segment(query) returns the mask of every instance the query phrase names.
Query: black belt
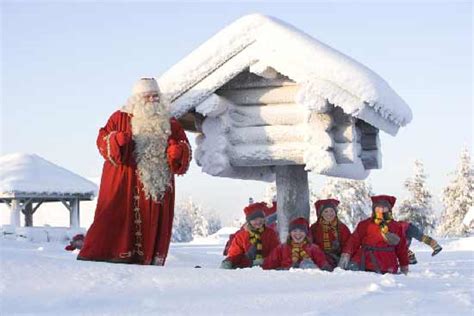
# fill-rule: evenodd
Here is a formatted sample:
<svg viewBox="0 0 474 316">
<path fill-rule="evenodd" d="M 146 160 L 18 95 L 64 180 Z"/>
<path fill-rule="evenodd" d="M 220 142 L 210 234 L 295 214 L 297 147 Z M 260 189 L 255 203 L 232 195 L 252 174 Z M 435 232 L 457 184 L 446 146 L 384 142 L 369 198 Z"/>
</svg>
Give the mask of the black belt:
<svg viewBox="0 0 474 316">
<path fill-rule="evenodd" d="M 386 252 L 393 252 L 395 249 L 395 247 L 390 247 L 392 246 L 386 247 L 379 247 L 364 245 L 362 245 L 362 253 L 360 265 L 360 269 L 361 271 L 365 271 L 365 256 L 367 251 L 369 254 L 370 259 L 375 269 L 376 274 L 377 273 L 381 273 L 380 266 L 374 254 L 375 251 Z"/>
</svg>

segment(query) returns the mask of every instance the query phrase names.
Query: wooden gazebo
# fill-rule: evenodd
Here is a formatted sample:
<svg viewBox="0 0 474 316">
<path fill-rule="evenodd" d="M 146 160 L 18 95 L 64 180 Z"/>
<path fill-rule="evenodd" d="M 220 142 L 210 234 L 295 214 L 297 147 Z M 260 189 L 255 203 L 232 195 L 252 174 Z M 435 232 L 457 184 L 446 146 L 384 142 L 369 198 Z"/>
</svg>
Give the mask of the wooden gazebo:
<svg viewBox="0 0 474 316">
<path fill-rule="evenodd" d="M 54 202 L 61 202 L 70 211 L 70 226 L 75 228 L 80 226 L 80 201 L 91 200 L 95 197 L 97 190 L 97 186 L 92 182 L 72 172 L 54 164 L 34 154 L 25 154 L 17 153 L 1 156 L 0 159 L 0 203 L 5 203 L 10 210 L 10 224 L 16 227 L 21 226 L 20 221 L 20 212 L 24 214 L 25 218 L 24 226 L 33 226 L 33 215 L 36 211 L 43 203 Z"/>
</svg>

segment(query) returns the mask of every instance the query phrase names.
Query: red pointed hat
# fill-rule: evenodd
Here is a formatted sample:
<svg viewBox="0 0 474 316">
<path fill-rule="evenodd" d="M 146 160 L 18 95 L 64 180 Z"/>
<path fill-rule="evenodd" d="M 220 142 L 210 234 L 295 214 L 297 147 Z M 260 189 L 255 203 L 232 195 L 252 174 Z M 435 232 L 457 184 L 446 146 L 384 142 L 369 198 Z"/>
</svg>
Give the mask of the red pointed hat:
<svg viewBox="0 0 474 316">
<path fill-rule="evenodd" d="M 391 210 L 394 206 L 396 201 L 396 197 L 388 195 L 379 195 L 375 196 L 371 196 L 372 203 L 374 209 L 376 205 L 383 205 L 389 207 Z"/>
<path fill-rule="evenodd" d="M 250 204 L 244 208 L 244 212 L 246 216 L 246 220 L 249 221 L 254 219 L 260 217 L 264 218 L 265 216 L 266 205 L 263 201 L 258 203 L 254 203 Z"/>
<path fill-rule="evenodd" d="M 290 232 L 295 229 L 300 229 L 308 233 L 309 229 L 309 224 L 307 219 L 303 217 L 299 217 L 292 220 L 289 225 L 289 232 Z"/>
<path fill-rule="evenodd" d="M 317 216 L 319 217 L 321 213 L 324 209 L 329 207 L 333 208 L 337 211 L 336 209 L 340 202 L 339 200 L 333 199 L 322 199 L 324 200 L 320 200 L 316 201 L 314 205 L 316 210 Z"/>
</svg>

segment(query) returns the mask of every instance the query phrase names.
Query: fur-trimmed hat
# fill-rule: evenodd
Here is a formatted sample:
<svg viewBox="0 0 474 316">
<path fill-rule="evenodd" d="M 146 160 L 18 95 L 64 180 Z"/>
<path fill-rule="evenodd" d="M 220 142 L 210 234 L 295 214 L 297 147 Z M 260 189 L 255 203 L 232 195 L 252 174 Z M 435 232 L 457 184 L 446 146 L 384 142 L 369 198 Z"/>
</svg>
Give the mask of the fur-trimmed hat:
<svg viewBox="0 0 474 316">
<path fill-rule="evenodd" d="M 152 92 L 160 92 L 157 82 L 154 78 L 141 78 L 135 83 L 133 87 L 132 92 L 133 95 Z"/>
<path fill-rule="evenodd" d="M 339 205 L 340 201 L 335 199 L 322 199 L 324 200 L 319 200 L 314 203 L 314 204 L 316 211 L 317 217 L 319 218 L 323 210 L 327 208 L 333 208 L 337 213 L 337 206 Z"/>
<path fill-rule="evenodd" d="M 303 217 L 299 217 L 292 220 L 289 225 L 289 232 L 290 232 L 295 229 L 299 229 L 303 230 L 306 234 L 309 232 L 309 224 L 307 219 Z"/>
<path fill-rule="evenodd" d="M 378 196 L 373 196 L 371 197 L 372 203 L 372 208 L 374 211 L 377 206 L 381 206 L 388 207 L 391 211 L 394 206 L 396 201 L 396 197 L 387 195 L 376 195 Z"/>
<path fill-rule="evenodd" d="M 263 218 L 265 217 L 265 213 L 266 207 L 265 203 L 261 202 L 259 203 L 254 203 L 249 205 L 244 208 L 244 212 L 246 216 L 246 221 L 248 222 L 249 221 L 260 217 Z"/>
</svg>

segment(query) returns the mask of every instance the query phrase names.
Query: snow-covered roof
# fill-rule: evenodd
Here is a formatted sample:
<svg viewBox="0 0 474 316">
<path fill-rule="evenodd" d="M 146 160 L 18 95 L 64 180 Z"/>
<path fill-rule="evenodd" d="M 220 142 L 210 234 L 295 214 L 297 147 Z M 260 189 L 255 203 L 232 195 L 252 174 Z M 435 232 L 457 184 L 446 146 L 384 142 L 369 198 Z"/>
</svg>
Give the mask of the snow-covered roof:
<svg viewBox="0 0 474 316">
<path fill-rule="evenodd" d="M 287 24 L 277 19 L 259 14 L 252 14 L 241 18 L 222 30 L 162 75 L 159 80 L 160 88 L 167 98 L 172 101 L 171 110 L 175 116 L 180 117 L 191 110 L 230 80 L 246 69 L 264 75 L 266 70 L 272 68 L 300 85 L 301 90 L 294 102 L 306 105 L 317 111 L 316 99 L 326 99 L 329 103 L 341 107 L 346 113 L 363 120 L 374 126 L 394 136 L 400 127 L 409 123 L 412 118 L 411 110 L 401 97 L 379 76 L 362 64 Z"/>
<path fill-rule="evenodd" d="M 35 154 L 14 153 L 5 155 L 0 157 L 0 197 L 4 198 L 30 194 L 34 196 L 39 195 L 66 195 L 79 194 L 95 196 L 97 192 L 97 185 L 90 181 L 70 171 L 50 162 Z"/>
</svg>

